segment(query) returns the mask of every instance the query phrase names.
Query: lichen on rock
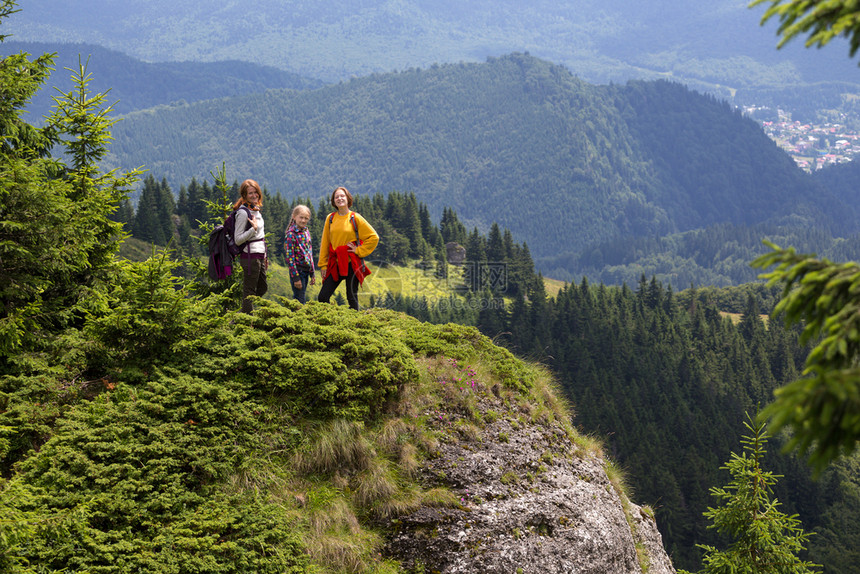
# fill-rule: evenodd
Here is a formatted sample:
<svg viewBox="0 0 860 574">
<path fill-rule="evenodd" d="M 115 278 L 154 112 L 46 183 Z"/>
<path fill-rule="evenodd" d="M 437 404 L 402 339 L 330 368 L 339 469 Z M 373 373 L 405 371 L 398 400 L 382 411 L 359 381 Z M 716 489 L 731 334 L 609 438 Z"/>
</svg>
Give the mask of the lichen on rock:
<svg viewBox="0 0 860 574">
<path fill-rule="evenodd" d="M 675 572 L 665 551 L 652 514 L 629 502 L 609 480 L 599 449 L 584 446 L 567 423 L 537 409 L 535 404 L 496 385 L 489 388 L 481 380 L 461 381 L 448 373 L 435 378 L 449 399 L 446 408 L 423 413 L 438 436 L 438 448 L 419 469 L 426 486 L 446 486 L 460 498 L 459 508 L 422 508 L 394 520 L 386 552 L 411 572 L 466 573 L 561 573 L 666 574 Z M 436 371 L 444 370 L 437 360 Z"/>
</svg>

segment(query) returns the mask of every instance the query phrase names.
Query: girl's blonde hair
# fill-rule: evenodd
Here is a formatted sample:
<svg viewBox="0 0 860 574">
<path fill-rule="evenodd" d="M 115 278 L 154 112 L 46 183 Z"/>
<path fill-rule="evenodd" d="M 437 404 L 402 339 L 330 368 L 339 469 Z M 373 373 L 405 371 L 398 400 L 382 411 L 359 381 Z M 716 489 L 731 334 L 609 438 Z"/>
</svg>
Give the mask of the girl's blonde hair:
<svg viewBox="0 0 860 574">
<path fill-rule="evenodd" d="M 299 212 L 306 212 L 309 217 L 311 217 L 311 211 L 309 207 L 303 204 L 299 204 L 294 207 L 291 213 L 291 217 L 290 221 L 291 225 L 295 220 L 296 216 Z"/>
</svg>

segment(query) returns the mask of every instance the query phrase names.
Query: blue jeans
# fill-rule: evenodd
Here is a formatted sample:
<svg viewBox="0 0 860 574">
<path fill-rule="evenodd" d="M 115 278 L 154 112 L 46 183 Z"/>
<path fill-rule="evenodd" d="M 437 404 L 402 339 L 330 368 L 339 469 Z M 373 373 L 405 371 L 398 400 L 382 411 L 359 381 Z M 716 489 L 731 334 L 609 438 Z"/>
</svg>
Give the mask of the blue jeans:
<svg viewBox="0 0 860 574">
<path fill-rule="evenodd" d="M 307 301 L 305 295 L 309 279 L 309 272 L 298 268 L 298 278 L 302 284 L 301 288 L 297 288 L 294 283 L 297 278 L 293 277 L 290 278 L 292 288 L 295 299 L 303 304 Z"/>
</svg>

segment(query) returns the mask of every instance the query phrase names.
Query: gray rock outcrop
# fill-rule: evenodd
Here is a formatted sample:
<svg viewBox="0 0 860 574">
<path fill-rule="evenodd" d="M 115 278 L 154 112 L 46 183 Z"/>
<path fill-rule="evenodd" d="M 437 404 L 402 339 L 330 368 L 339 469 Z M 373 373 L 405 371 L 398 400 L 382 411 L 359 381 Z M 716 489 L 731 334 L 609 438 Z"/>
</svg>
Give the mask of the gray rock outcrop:
<svg viewBox="0 0 860 574">
<path fill-rule="evenodd" d="M 478 408 L 483 415 L 480 426 L 472 423 L 466 413 L 447 412 L 442 416 L 431 414 L 442 437 L 435 457 L 428 461 L 421 470 L 427 486 L 444 485 L 461 497 L 460 508 L 424 508 L 395 520 L 387 551 L 412 572 L 449 574 L 458 573 L 485 574 L 551 574 L 558 573 L 599 574 L 675 574 L 650 510 L 635 505 L 610 481 L 601 455 L 573 442 L 562 424 L 546 421 L 534 423 L 521 405 L 511 410 L 500 397 L 484 392 L 478 400 Z"/>
</svg>

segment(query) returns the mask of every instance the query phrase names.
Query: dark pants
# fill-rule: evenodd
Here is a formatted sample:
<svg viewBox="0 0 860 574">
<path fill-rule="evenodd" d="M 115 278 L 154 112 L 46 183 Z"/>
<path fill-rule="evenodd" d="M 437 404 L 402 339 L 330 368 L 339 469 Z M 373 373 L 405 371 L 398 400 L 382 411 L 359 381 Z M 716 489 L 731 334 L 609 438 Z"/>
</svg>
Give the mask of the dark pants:
<svg viewBox="0 0 860 574">
<path fill-rule="evenodd" d="M 294 296 L 296 300 L 303 304 L 306 302 L 306 291 L 309 280 L 309 272 L 302 269 L 298 269 L 298 277 L 291 277 L 291 285 Z M 297 288 L 294 284 L 296 279 L 301 280 L 301 288 Z"/>
<path fill-rule="evenodd" d="M 338 280 L 334 280 L 331 273 L 327 274 L 322 284 L 318 299 L 321 302 L 329 302 L 330 298 L 340 283 L 345 280 L 346 282 L 346 298 L 351 309 L 359 310 L 357 291 L 358 292 L 359 283 L 358 279 L 355 275 L 351 265 L 350 264 L 346 278 L 342 277 Z"/>
<path fill-rule="evenodd" d="M 265 260 L 261 258 L 240 257 L 243 272 L 243 298 L 241 310 L 245 313 L 251 313 L 254 307 L 248 297 L 253 295 L 262 296 L 266 293 L 268 289 L 265 265 Z"/>
</svg>

